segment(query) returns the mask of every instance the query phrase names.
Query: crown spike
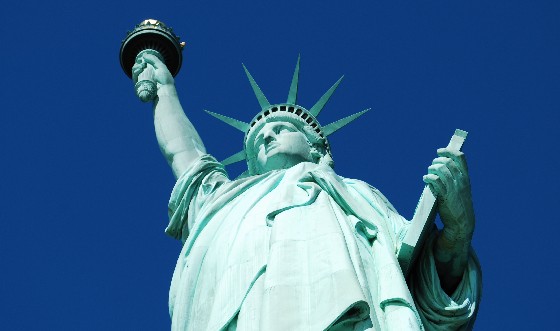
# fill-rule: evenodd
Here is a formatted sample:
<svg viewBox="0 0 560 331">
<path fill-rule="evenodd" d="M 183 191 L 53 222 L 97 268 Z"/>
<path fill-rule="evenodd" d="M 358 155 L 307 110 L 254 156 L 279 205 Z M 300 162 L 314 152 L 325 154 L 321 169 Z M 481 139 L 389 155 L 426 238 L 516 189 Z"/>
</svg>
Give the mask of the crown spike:
<svg viewBox="0 0 560 331">
<path fill-rule="evenodd" d="M 297 101 L 298 84 L 299 78 L 299 73 L 300 55 L 298 55 L 297 63 L 295 69 L 292 80 L 289 92 L 288 98 L 286 102 L 287 104 L 291 104 L 295 105 Z"/>
<path fill-rule="evenodd" d="M 242 65 L 249 80 L 253 90 L 262 109 L 266 108 L 266 107 L 270 106 L 270 104 L 266 97 L 261 90 L 243 63 Z"/>
<path fill-rule="evenodd" d="M 313 107 L 309 110 L 311 114 L 315 117 L 317 117 L 336 89 L 344 77 L 343 75 L 325 94 L 321 97 Z"/>
<path fill-rule="evenodd" d="M 250 126 L 249 124 L 229 117 L 216 113 L 206 110 L 204 110 L 205 112 L 214 117 L 218 119 L 235 128 L 244 133 L 247 132 Z"/>
<path fill-rule="evenodd" d="M 246 159 L 246 156 L 244 150 L 238 152 L 223 160 L 221 163 L 225 166 L 238 162 L 242 161 Z"/>
<path fill-rule="evenodd" d="M 327 136 L 328 136 L 345 126 L 361 116 L 370 110 L 372 108 L 369 108 L 362 111 L 341 119 L 332 123 L 329 124 L 323 127 L 323 131 L 326 137 Z"/>
</svg>

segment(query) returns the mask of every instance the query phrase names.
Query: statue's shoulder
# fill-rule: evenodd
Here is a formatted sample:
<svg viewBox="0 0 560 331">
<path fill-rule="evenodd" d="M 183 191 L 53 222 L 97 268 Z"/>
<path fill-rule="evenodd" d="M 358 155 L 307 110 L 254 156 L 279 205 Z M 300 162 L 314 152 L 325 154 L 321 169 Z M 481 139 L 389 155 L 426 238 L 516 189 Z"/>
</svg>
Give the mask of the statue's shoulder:
<svg viewBox="0 0 560 331">
<path fill-rule="evenodd" d="M 389 209 L 396 213 L 398 213 L 395 207 L 391 203 L 384 195 L 381 191 L 368 183 L 361 180 L 341 177 L 345 183 L 347 185 L 354 188 L 362 193 L 366 192 L 370 192 L 374 196 L 381 202 L 385 204 Z"/>
</svg>

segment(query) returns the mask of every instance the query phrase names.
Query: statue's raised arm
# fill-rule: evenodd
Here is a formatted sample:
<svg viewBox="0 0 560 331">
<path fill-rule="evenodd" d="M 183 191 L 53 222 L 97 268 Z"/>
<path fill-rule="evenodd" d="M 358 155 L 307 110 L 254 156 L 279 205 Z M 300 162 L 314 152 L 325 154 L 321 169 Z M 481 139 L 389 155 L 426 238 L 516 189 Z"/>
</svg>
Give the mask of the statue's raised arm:
<svg viewBox="0 0 560 331">
<path fill-rule="evenodd" d="M 161 150 L 168 163 L 172 169 L 176 179 L 188 168 L 193 161 L 201 155 L 207 153 L 198 133 L 186 115 L 180 103 L 174 83 L 174 78 L 164 63 L 154 55 L 146 53 L 139 57 L 134 65 L 132 70 L 133 80 L 136 83 L 140 74 L 144 74 L 148 71 L 152 71 L 151 75 L 157 86 L 157 97 L 153 100 L 154 121 L 156 136 Z"/>
</svg>

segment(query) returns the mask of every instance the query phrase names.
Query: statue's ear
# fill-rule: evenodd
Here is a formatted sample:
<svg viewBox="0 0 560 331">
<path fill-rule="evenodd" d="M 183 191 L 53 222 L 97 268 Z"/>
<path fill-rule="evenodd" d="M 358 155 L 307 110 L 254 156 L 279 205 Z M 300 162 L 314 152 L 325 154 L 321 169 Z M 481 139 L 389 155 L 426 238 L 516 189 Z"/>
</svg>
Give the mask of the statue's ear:
<svg viewBox="0 0 560 331">
<path fill-rule="evenodd" d="M 312 144 L 311 147 L 310 154 L 312 159 L 314 163 L 318 164 L 322 163 L 322 160 L 327 154 L 324 148 L 325 147 L 318 143 L 316 144 Z"/>
<path fill-rule="evenodd" d="M 314 145 L 310 144 L 311 149 L 310 150 L 310 154 L 311 158 L 314 163 L 318 163 L 318 162 L 322 156 Z"/>
</svg>

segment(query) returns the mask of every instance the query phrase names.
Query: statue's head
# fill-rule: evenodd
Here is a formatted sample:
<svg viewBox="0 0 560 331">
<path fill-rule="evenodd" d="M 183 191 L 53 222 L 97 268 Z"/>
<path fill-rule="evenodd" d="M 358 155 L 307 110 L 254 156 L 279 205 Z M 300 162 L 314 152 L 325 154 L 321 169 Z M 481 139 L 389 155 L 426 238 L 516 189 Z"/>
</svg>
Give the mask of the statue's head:
<svg viewBox="0 0 560 331">
<path fill-rule="evenodd" d="M 326 92 L 312 108 L 308 110 L 296 105 L 299 71 L 299 57 L 286 103 L 274 105 L 270 104 L 246 68 L 245 71 L 262 109 L 249 123 L 237 120 L 215 113 L 206 111 L 211 115 L 219 119 L 245 133 L 244 150 L 233 155 L 221 162 L 226 165 L 247 159 L 248 175 L 256 175 L 279 169 L 286 169 L 301 162 L 310 162 L 332 166 L 334 165 L 327 137 L 368 111 L 369 109 L 349 116 L 323 127 L 317 121 L 317 117 L 341 81 L 342 77 Z"/>
<path fill-rule="evenodd" d="M 271 170 L 285 169 L 301 162 L 310 162 L 334 166 L 328 143 L 320 125 L 313 115 L 307 109 L 291 104 L 280 104 L 271 106 L 260 112 L 251 122 L 245 137 L 244 148 L 250 174 L 261 174 Z"/>
</svg>

